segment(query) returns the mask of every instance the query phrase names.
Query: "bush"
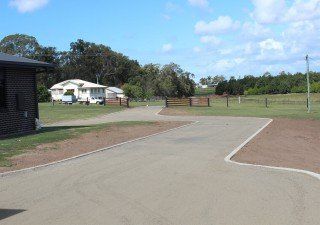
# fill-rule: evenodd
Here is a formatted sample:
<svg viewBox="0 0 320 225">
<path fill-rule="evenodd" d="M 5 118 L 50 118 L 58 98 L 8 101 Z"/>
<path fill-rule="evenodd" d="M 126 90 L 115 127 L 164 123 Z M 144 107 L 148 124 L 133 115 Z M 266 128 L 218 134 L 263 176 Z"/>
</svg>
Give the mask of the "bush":
<svg viewBox="0 0 320 225">
<path fill-rule="evenodd" d="M 316 83 L 312 83 L 311 86 L 311 92 L 314 93 L 320 93 L 320 82 L 314 82 Z"/>
<path fill-rule="evenodd" d="M 303 86 L 296 86 L 291 89 L 291 93 L 306 93 L 307 91 L 307 87 Z"/>
<path fill-rule="evenodd" d="M 47 88 L 43 85 L 39 85 L 37 88 L 38 103 L 39 102 L 50 102 L 51 98 L 51 95 Z"/>
</svg>

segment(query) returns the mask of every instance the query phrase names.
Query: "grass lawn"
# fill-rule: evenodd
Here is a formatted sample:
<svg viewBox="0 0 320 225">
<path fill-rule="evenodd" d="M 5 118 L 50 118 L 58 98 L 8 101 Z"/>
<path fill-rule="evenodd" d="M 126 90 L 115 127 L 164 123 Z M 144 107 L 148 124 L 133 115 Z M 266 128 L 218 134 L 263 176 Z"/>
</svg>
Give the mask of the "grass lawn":
<svg viewBox="0 0 320 225">
<path fill-rule="evenodd" d="M 41 144 L 54 143 L 52 142 L 63 141 L 92 131 L 96 131 L 107 128 L 112 125 L 121 126 L 146 125 L 154 123 L 152 122 L 135 121 L 133 122 L 120 122 L 103 124 L 91 126 L 77 127 L 50 127 L 44 128 L 40 131 L 34 135 L 20 136 L 2 140 L 0 140 L 0 167 L 6 167 L 11 166 L 9 159 L 10 157 L 24 153 L 26 150 L 33 149 L 37 146 Z"/>
<path fill-rule="evenodd" d="M 304 94 L 294 93 L 292 94 L 287 94 L 269 95 L 250 95 L 245 97 L 248 99 L 252 99 L 263 100 L 266 98 L 268 98 L 268 100 L 275 101 L 299 101 L 303 102 L 307 101 L 307 94 Z M 311 96 L 312 101 L 320 101 L 320 93 L 312 93 Z"/>
<path fill-rule="evenodd" d="M 102 106 L 93 104 L 89 106 L 82 105 L 78 104 L 70 105 L 71 106 L 59 104 L 56 103 L 53 107 L 50 103 L 39 103 L 39 107 L 40 119 L 43 123 L 48 124 L 57 122 L 61 121 L 79 119 L 85 119 L 95 117 L 100 115 L 107 114 L 120 111 L 126 108 L 123 107 L 111 106 Z"/>
<path fill-rule="evenodd" d="M 229 108 L 227 108 L 226 99 L 224 98 L 212 99 L 211 103 L 211 107 L 198 107 L 179 107 L 171 108 L 178 113 L 181 111 L 186 112 L 191 115 L 214 116 L 235 116 L 254 117 L 277 118 L 307 119 L 313 119 L 320 120 L 320 102 L 312 102 L 312 112 L 308 115 L 306 106 L 305 95 L 299 94 L 294 94 L 292 95 L 279 95 L 257 96 L 248 96 L 245 98 L 254 98 L 258 101 L 248 101 L 244 100 L 240 105 L 237 98 L 230 98 L 229 104 Z M 313 100 L 317 101 L 320 99 L 320 94 L 315 94 L 317 95 L 313 95 Z M 269 101 L 269 107 L 267 108 L 265 107 L 265 103 L 264 99 L 267 97 Z M 292 104 L 284 104 L 280 101 L 292 101 Z M 294 103 L 298 101 L 300 103 Z"/>
</svg>

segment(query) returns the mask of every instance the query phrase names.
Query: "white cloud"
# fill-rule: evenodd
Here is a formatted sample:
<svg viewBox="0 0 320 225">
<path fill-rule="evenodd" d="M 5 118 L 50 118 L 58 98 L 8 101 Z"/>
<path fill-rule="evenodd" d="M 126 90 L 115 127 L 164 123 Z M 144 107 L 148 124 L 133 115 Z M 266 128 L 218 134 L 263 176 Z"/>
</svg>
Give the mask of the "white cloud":
<svg viewBox="0 0 320 225">
<path fill-rule="evenodd" d="M 296 21 L 311 20 L 318 19 L 320 16 L 320 0 L 311 0 L 307 1 L 295 0 L 295 1 L 292 6 L 288 9 L 285 15 L 285 21 Z"/>
<path fill-rule="evenodd" d="M 167 53 L 171 52 L 173 49 L 173 48 L 172 44 L 168 43 L 169 44 L 164 44 L 162 47 L 162 52 Z"/>
<path fill-rule="evenodd" d="M 261 47 L 261 52 L 269 51 L 270 50 L 279 51 L 283 51 L 283 44 L 280 42 L 276 41 L 273 39 L 269 39 L 265 40 L 259 43 L 260 49 Z"/>
<path fill-rule="evenodd" d="M 285 0 L 252 0 L 252 2 L 255 8 L 252 14 L 252 17 L 259 23 L 265 24 L 274 23 L 278 22 L 285 14 L 286 10 L 286 4 Z"/>
<path fill-rule="evenodd" d="M 230 59 L 226 59 L 218 60 L 213 64 L 211 66 L 214 71 L 222 73 L 228 72 L 238 66 L 240 66 L 247 60 L 244 58 L 237 57 L 237 58 Z"/>
<path fill-rule="evenodd" d="M 272 36 L 272 32 L 269 28 L 255 22 L 254 23 L 250 22 L 245 22 L 242 27 L 242 32 L 241 37 L 243 37 L 247 39 L 264 39 Z"/>
<path fill-rule="evenodd" d="M 192 6 L 207 10 L 211 10 L 209 5 L 210 5 L 208 0 L 188 0 L 189 4 Z"/>
<path fill-rule="evenodd" d="M 254 6 L 254 10 L 251 15 L 258 23 L 264 24 L 279 23 L 294 22 L 308 20 L 312 20 L 320 18 L 320 0 L 304 0 L 306 1 L 298 0 L 294 0 L 290 6 L 287 5 L 285 0 L 251 0 Z"/>
<path fill-rule="evenodd" d="M 202 50 L 200 47 L 196 46 L 193 48 L 193 52 L 198 53 L 200 53 Z"/>
<path fill-rule="evenodd" d="M 162 15 L 164 19 L 168 21 L 171 20 L 171 16 L 167 14 L 164 14 Z"/>
<path fill-rule="evenodd" d="M 205 44 L 209 44 L 213 46 L 219 45 L 221 42 L 221 40 L 215 36 L 211 35 L 210 36 L 208 35 L 206 36 L 202 36 L 200 39 L 201 42 Z"/>
<path fill-rule="evenodd" d="M 31 12 L 32 12 L 41 8 L 45 6 L 49 3 L 49 0 L 11 0 L 9 3 L 10 6 L 16 8 L 17 8 L 18 11 L 22 13 Z"/>
<path fill-rule="evenodd" d="M 240 22 L 236 21 L 234 21 L 228 16 L 221 16 L 216 20 L 212 21 L 208 23 L 204 21 L 200 21 L 196 23 L 195 28 L 195 33 L 200 34 L 206 34 L 204 35 L 213 34 L 220 34 L 227 33 L 231 31 L 233 31 L 239 28 L 240 26 Z"/>
<path fill-rule="evenodd" d="M 218 52 L 222 55 L 228 55 L 232 53 L 233 51 L 233 50 L 229 48 L 230 49 L 220 49 Z"/>
<path fill-rule="evenodd" d="M 169 2 L 166 3 L 165 7 L 167 12 L 173 12 L 180 11 L 182 10 L 181 6 L 175 3 L 169 1 Z"/>
</svg>

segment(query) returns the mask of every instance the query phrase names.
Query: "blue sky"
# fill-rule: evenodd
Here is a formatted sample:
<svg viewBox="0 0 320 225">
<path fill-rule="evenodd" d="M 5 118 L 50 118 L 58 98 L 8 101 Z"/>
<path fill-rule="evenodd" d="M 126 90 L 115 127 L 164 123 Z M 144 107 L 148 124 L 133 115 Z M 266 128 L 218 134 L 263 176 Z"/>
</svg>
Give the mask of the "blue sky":
<svg viewBox="0 0 320 225">
<path fill-rule="evenodd" d="M 318 70 L 320 63 L 320 19 L 320 0 L 243 0 L 239 1 L 231 0 L 135 0 L 120 0 L 116 1 L 106 0 L 1 0 L 0 5 L 0 14 L 2 21 L 0 25 L 0 39 L 9 34 L 23 33 L 35 36 L 43 46 L 55 46 L 60 50 L 68 50 L 70 42 L 75 41 L 80 38 L 85 40 L 108 45 L 114 50 L 124 53 L 133 59 L 137 59 L 142 65 L 148 63 L 157 63 L 164 64 L 172 62 L 178 63 L 185 69 L 196 74 L 197 79 L 210 75 L 240 76 L 248 74 L 259 75 L 267 71 L 276 74 L 283 70 L 291 72 L 304 71 L 305 65 L 303 58 L 308 52 L 314 60 L 310 63 L 313 70 Z"/>
</svg>

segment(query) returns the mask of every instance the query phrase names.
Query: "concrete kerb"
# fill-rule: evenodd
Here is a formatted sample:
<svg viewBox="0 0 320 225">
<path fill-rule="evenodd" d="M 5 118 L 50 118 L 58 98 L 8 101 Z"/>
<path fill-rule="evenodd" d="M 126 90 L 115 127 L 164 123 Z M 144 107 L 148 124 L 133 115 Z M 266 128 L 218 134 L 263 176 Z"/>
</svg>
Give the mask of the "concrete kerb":
<svg viewBox="0 0 320 225">
<path fill-rule="evenodd" d="M 191 122 L 188 124 L 174 128 L 164 131 L 149 135 L 131 140 L 107 147 L 90 152 L 86 153 L 76 156 L 61 160 L 46 164 L 27 168 L 18 170 L 1 173 L 0 174 L 1 178 L 13 175 L 15 175 L 32 171 L 36 171 L 43 168 L 54 166 L 64 163 L 66 163 L 73 160 L 82 158 L 101 152 L 105 151 L 124 145 L 142 140 L 144 140 L 152 137 L 170 132 L 187 127 L 195 124 L 199 122 L 197 121 L 193 122 Z"/>
</svg>

